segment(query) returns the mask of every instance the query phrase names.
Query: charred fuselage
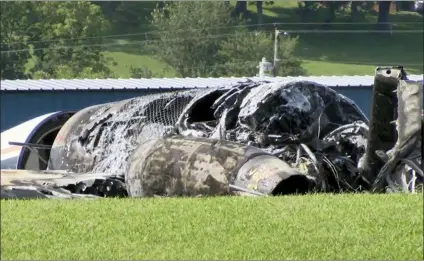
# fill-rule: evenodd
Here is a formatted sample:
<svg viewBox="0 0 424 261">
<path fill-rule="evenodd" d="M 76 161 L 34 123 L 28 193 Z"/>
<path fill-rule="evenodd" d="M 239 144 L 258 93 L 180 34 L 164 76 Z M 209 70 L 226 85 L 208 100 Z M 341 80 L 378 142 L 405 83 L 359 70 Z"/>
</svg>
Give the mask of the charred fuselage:
<svg viewBox="0 0 424 261">
<path fill-rule="evenodd" d="M 266 195 L 301 193 L 313 190 L 332 192 L 356 191 L 381 186 L 381 179 L 387 183 L 408 179 L 406 172 L 422 174 L 416 167 L 421 164 L 416 156 L 416 141 L 421 140 L 412 135 L 418 135 L 419 113 L 422 109 L 418 103 L 418 93 L 422 92 L 422 85 L 417 84 L 409 86 L 402 77 L 402 70 L 395 68 L 386 71 L 377 69 L 375 92 L 371 123 L 352 101 L 327 87 L 313 82 L 299 81 L 270 83 L 264 82 L 252 82 L 242 83 L 237 86 L 157 94 L 89 107 L 77 112 L 62 126 L 51 148 L 48 171 L 72 172 L 72 181 L 80 173 L 81 181 L 66 187 L 74 193 L 87 193 L 99 196 L 128 195 L 133 197 L 219 195 L 235 194 Z M 379 178 L 377 170 L 387 169 L 392 172 L 405 167 L 402 175 L 391 178 L 380 171 Z M 385 121 L 397 119 L 398 138 L 394 127 Z M 96 173 L 96 182 L 88 182 L 91 176 L 86 173 Z M 414 119 L 405 116 L 414 112 Z M 379 126 L 385 126 L 383 131 L 377 130 Z M 397 97 L 391 93 L 397 88 Z M 404 104 L 414 104 L 412 109 Z M 401 148 L 406 141 L 410 145 Z M 381 97 L 381 92 L 388 94 Z"/>
<path fill-rule="evenodd" d="M 282 160 L 291 168 L 309 169 L 304 174 L 312 174 L 319 182 L 319 189 L 334 191 L 362 185 L 358 178 L 359 174 L 357 167 L 359 158 L 365 151 L 366 136 L 361 132 L 354 134 L 335 137 L 333 131 L 344 125 L 354 123 L 367 125 L 368 121 L 362 112 L 352 101 L 329 88 L 312 82 L 262 83 L 251 82 L 227 89 L 219 88 L 154 95 L 94 106 L 76 113 L 60 131 L 52 149 L 49 170 L 65 170 L 84 173 L 89 172 L 125 175 L 131 157 L 143 157 L 144 150 L 138 149 L 134 156 L 137 147 L 153 138 L 170 137 L 174 136 L 210 139 L 225 147 L 223 141 L 252 146 L 257 150 Z M 170 161 L 181 156 L 171 153 L 161 157 Z M 208 168 L 216 168 L 209 162 Z M 201 152 L 194 150 L 194 156 Z M 350 137 L 355 135 L 357 142 Z M 354 156 L 349 155 L 354 151 Z"/>
</svg>

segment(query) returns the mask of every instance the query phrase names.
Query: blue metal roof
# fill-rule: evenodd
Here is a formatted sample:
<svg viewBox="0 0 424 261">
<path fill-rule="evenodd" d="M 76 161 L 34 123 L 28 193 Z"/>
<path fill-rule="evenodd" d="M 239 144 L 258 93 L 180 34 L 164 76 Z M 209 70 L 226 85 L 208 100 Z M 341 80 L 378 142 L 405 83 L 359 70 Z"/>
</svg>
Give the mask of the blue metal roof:
<svg viewBox="0 0 424 261">
<path fill-rule="evenodd" d="M 0 82 L 1 86 L 1 91 L 33 91 L 42 90 L 49 91 L 56 90 L 60 91 L 69 90 L 122 90 L 129 89 L 133 90 L 142 89 L 171 89 L 176 88 L 180 89 L 203 88 L 207 88 L 236 85 L 238 83 L 250 80 L 255 81 L 285 82 L 298 81 L 311 81 L 331 87 L 337 87 L 360 86 L 368 87 L 373 85 L 374 76 L 300 76 L 298 77 L 231 77 L 209 78 L 163 78 L 141 79 L 75 79 L 43 80 L 3 80 Z M 423 81 L 423 75 L 408 75 L 409 79 L 415 81 Z"/>
</svg>

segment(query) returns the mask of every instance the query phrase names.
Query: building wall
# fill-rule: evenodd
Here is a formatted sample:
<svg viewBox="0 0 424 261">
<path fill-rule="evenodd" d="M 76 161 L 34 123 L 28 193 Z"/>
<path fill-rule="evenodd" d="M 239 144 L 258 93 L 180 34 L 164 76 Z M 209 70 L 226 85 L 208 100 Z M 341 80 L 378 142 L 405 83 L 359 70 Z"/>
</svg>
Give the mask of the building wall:
<svg viewBox="0 0 424 261">
<path fill-rule="evenodd" d="M 58 111 L 77 110 L 93 105 L 115 101 L 151 94 L 168 91 L 168 90 L 100 90 L 90 91 L 86 90 L 70 91 L 2 91 L 0 96 L 1 100 L 1 131 L 6 130 L 23 122 L 47 113 Z M 369 118 L 371 99 L 371 87 L 336 87 L 335 90 L 353 100 L 363 111 Z"/>
<path fill-rule="evenodd" d="M 1 131 L 11 128 L 23 122 L 44 114 L 57 111 L 78 110 L 93 105 L 122 100 L 138 96 L 152 94 L 160 92 L 159 90 L 98 90 L 94 91 L 82 90 L 80 91 L 5 91 L 1 92 Z"/>
<path fill-rule="evenodd" d="M 372 87 L 337 87 L 332 89 L 343 95 L 349 98 L 355 102 L 359 108 L 363 111 L 365 115 L 369 118 L 371 113 L 372 91 Z"/>
</svg>

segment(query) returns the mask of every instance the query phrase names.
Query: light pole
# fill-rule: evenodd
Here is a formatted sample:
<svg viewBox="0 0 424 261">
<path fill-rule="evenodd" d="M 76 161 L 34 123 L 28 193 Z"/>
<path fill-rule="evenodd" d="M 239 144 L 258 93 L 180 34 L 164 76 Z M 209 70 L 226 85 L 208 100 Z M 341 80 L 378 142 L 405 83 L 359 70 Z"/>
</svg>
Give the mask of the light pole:
<svg viewBox="0 0 424 261">
<path fill-rule="evenodd" d="M 275 29 L 274 40 L 274 51 L 273 68 L 273 75 L 275 78 L 276 74 L 276 66 L 278 58 L 277 59 L 278 49 L 278 41 L 279 31 L 276 27 Z"/>
<path fill-rule="evenodd" d="M 288 35 L 288 33 L 284 31 L 285 32 L 282 32 L 275 27 L 274 42 L 274 52 L 273 69 L 273 76 L 276 77 L 276 73 L 277 63 L 279 61 L 278 56 L 278 40 L 280 35 L 284 35 L 284 36 Z"/>
</svg>

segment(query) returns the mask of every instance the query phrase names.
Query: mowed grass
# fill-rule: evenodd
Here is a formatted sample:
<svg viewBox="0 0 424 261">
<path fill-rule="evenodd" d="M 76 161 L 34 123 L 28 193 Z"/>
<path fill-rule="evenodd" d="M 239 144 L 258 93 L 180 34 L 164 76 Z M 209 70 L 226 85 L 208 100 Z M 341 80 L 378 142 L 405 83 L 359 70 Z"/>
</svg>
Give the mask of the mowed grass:
<svg viewBox="0 0 424 261">
<path fill-rule="evenodd" d="M 155 75 L 159 75 L 162 77 L 175 77 L 177 72 L 170 67 L 165 63 L 158 60 L 151 56 L 145 55 L 138 55 L 129 53 L 121 52 L 104 52 L 104 56 L 113 58 L 117 65 L 117 66 L 112 67 L 115 74 L 120 78 L 130 78 L 131 74 L 130 75 L 130 70 L 131 66 L 136 67 L 145 67 L 152 71 Z"/>
<path fill-rule="evenodd" d="M 71 200 L 19 200 L 1 201 L 1 259 L 184 259 L 188 260 L 213 259 L 266 259 L 270 260 L 299 259 L 334 259 L 338 260 L 383 259 L 413 259 L 418 260 L 423 258 L 423 194 L 413 195 L 372 195 L 366 194 L 324 195 L 316 195 L 263 198 L 222 197 L 214 198 L 190 198 Z"/>
</svg>

